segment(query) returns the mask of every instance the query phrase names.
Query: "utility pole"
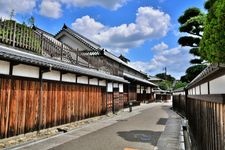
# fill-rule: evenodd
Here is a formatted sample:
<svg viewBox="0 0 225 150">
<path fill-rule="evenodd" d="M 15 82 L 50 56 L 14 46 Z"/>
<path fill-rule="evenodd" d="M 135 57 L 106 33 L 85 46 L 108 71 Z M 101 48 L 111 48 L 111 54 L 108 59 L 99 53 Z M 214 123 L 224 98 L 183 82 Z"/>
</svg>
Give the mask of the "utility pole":
<svg viewBox="0 0 225 150">
<path fill-rule="evenodd" d="M 164 69 L 165 72 L 164 75 L 166 81 L 167 70 L 166 66 Z"/>
</svg>

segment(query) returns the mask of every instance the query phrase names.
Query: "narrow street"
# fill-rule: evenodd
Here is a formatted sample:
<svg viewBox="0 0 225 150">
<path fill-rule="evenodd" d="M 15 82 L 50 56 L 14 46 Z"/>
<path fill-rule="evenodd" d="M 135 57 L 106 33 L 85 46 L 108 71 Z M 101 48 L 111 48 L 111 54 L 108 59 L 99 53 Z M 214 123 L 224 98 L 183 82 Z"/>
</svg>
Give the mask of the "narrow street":
<svg viewBox="0 0 225 150">
<path fill-rule="evenodd" d="M 157 143 L 159 139 L 165 128 L 166 123 L 172 112 L 170 109 L 172 103 L 153 103 L 151 104 L 143 104 L 142 106 L 135 108 L 131 113 L 127 110 L 110 119 L 103 120 L 95 124 L 91 124 L 83 128 L 66 133 L 54 138 L 35 143 L 30 145 L 18 148 L 19 149 L 38 149 L 69 150 L 130 150 L 134 149 L 141 150 L 152 150 L 156 149 Z"/>
</svg>

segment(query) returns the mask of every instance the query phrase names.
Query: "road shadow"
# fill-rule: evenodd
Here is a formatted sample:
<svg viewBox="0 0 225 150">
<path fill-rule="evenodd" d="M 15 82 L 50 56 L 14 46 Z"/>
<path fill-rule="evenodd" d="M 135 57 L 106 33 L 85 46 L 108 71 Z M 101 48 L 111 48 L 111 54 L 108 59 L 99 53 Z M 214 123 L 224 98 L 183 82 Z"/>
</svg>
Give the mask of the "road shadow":
<svg viewBox="0 0 225 150">
<path fill-rule="evenodd" d="M 117 132 L 118 136 L 122 137 L 124 140 L 132 142 L 137 142 L 148 143 L 152 145 L 156 146 L 158 140 L 162 132 L 157 132 L 149 130 L 132 130 L 130 131 L 125 131 Z"/>
<path fill-rule="evenodd" d="M 169 118 L 160 118 L 157 122 L 158 125 L 166 125 L 166 123 L 168 119 Z"/>
</svg>

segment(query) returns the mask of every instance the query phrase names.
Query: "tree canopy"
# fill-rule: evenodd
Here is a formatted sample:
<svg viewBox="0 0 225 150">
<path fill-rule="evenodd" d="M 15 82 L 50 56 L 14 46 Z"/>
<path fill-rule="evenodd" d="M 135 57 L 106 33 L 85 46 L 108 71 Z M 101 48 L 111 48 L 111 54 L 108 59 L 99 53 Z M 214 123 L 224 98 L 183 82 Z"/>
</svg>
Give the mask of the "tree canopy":
<svg viewBox="0 0 225 150">
<path fill-rule="evenodd" d="M 188 34 L 179 38 L 178 43 L 182 46 L 186 46 L 191 47 L 189 53 L 195 56 L 196 57 L 189 61 L 191 62 L 190 63 L 195 65 L 190 67 L 186 70 L 186 75 L 182 77 L 181 76 L 181 81 L 185 82 L 189 82 L 195 78 L 206 66 L 204 65 L 201 66 L 203 59 L 201 56 L 200 49 L 199 50 L 200 41 L 201 41 L 204 28 L 205 18 L 205 14 L 201 12 L 199 8 L 192 7 L 194 8 L 188 8 L 184 13 L 184 14 L 179 17 L 178 21 L 180 24 L 179 31 L 182 32 L 186 33 Z"/>
<path fill-rule="evenodd" d="M 193 7 L 192 8 L 188 8 L 184 13 L 185 14 L 181 15 L 178 19 L 179 24 L 180 23 L 179 31 L 182 32 L 184 32 L 190 34 L 186 36 L 186 35 L 179 38 L 178 43 L 182 46 L 187 46 L 191 47 L 190 52 L 190 54 L 194 54 L 193 55 L 198 57 L 193 60 L 190 61 L 191 64 L 200 64 L 204 61 L 200 58 L 199 59 L 199 46 L 202 35 L 202 34 L 204 27 L 205 18 L 205 14 L 202 13 L 199 8 Z"/>
<path fill-rule="evenodd" d="M 205 7 L 206 8 L 208 9 L 208 12 L 205 24 L 203 37 L 200 46 L 200 52 L 201 56 L 209 62 L 214 63 L 225 63 L 225 28 L 224 30 L 225 24 L 225 12 L 224 14 L 225 6 L 225 1 L 223 0 L 210 0 L 206 2 Z"/>
<path fill-rule="evenodd" d="M 170 75 L 168 75 L 164 73 L 158 73 L 160 74 L 156 74 L 155 76 L 164 80 L 173 81 L 176 79 Z"/>
</svg>

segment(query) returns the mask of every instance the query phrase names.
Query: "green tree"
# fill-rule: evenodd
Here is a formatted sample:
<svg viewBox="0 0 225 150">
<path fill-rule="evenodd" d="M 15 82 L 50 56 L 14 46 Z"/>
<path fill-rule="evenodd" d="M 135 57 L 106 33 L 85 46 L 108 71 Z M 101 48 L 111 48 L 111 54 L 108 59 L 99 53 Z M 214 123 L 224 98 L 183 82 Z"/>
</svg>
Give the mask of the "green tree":
<svg viewBox="0 0 225 150">
<path fill-rule="evenodd" d="M 193 64 L 201 64 L 203 60 L 198 56 L 200 56 L 199 47 L 200 41 L 202 37 L 202 33 L 204 26 L 205 18 L 205 14 L 203 14 L 200 10 L 200 9 L 194 7 L 186 10 L 183 15 L 179 17 L 178 21 L 180 24 L 179 30 L 180 32 L 184 32 L 188 34 L 188 36 L 183 36 L 179 38 L 178 43 L 182 46 L 187 46 L 191 47 L 190 51 L 189 52 L 195 56 L 199 57 L 189 61 Z"/>
<path fill-rule="evenodd" d="M 163 80 L 165 81 L 161 81 L 159 84 L 159 88 L 163 90 L 170 90 L 172 87 L 172 82 L 167 80 Z"/>
<path fill-rule="evenodd" d="M 206 2 L 205 6 L 208 10 L 207 18 L 205 24 L 204 32 L 203 37 L 200 44 L 200 50 L 201 56 L 209 62 L 214 63 L 225 63 L 225 29 L 224 31 L 225 23 L 225 12 L 224 14 L 225 6 L 225 1 L 223 0 L 210 0 Z"/>
<path fill-rule="evenodd" d="M 202 73 L 202 69 L 203 71 L 206 67 L 206 65 L 196 65 L 189 67 L 186 71 L 186 76 L 187 82 L 189 82 L 193 80 L 201 71 Z"/>
<path fill-rule="evenodd" d="M 158 73 L 160 74 L 156 74 L 155 76 L 164 80 L 173 81 L 176 79 L 170 75 L 168 75 L 164 73 Z"/>
<path fill-rule="evenodd" d="M 188 84 L 186 82 L 178 81 L 177 81 L 174 86 L 173 89 L 175 89 L 173 90 L 178 89 L 182 87 L 184 87 Z"/>
<path fill-rule="evenodd" d="M 182 77 L 181 76 L 181 81 L 185 82 L 189 82 L 195 78 L 195 76 L 199 74 L 206 66 L 204 65 L 201 66 L 203 67 L 198 67 L 203 63 L 203 59 L 201 58 L 200 51 L 199 47 L 202 36 L 203 31 L 204 27 L 205 18 L 205 14 L 201 12 L 199 8 L 192 7 L 194 8 L 190 8 L 185 11 L 184 14 L 179 17 L 178 21 L 180 24 L 179 31 L 182 32 L 186 33 L 188 34 L 179 38 L 178 43 L 182 46 L 186 46 L 191 47 L 189 53 L 197 57 L 189 61 L 191 62 L 190 63 L 195 65 L 190 67 L 186 70 L 186 75 Z M 191 72 L 194 74 L 189 74 L 189 72 Z"/>
<path fill-rule="evenodd" d="M 168 74 L 164 73 L 159 73 L 155 75 L 157 77 L 162 79 L 164 80 L 159 83 L 159 88 L 163 90 L 171 90 L 174 82 L 175 80 L 176 79 L 172 76 Z"/>
</svg>

